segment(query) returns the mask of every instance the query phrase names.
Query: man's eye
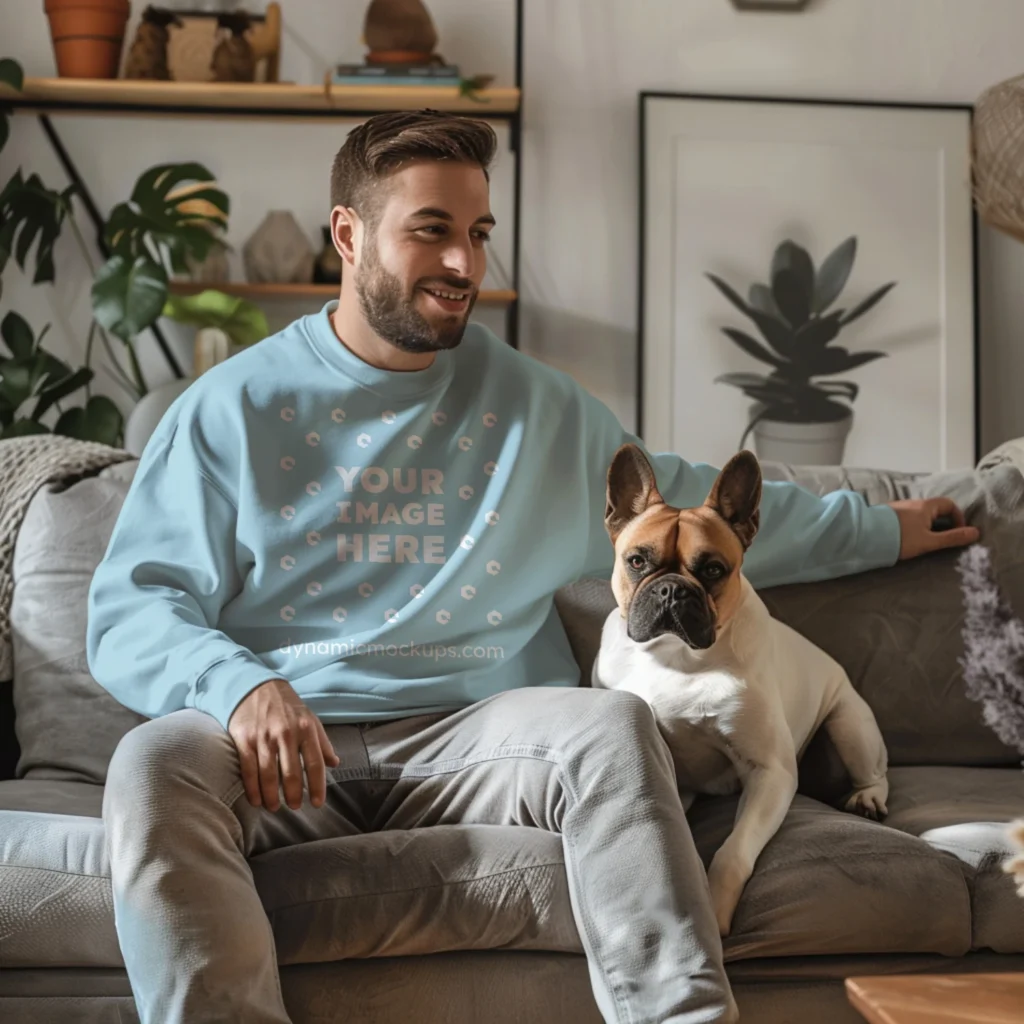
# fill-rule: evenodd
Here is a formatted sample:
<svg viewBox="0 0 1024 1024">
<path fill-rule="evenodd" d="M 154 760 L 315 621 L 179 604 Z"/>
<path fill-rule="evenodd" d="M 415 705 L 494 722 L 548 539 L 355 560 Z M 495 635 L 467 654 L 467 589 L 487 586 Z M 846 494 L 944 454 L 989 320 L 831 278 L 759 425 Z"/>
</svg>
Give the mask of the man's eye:
<svg viewBox="0 0 1024 1024">
<path fill-rule="evenodd" d="M 627 559 L 629 566 L 634 569 L 640 569 L 647 563 L 643 556 L 634 554 Z"/>
<path fill-rule="evenodd" d="M 481 241 L 485 243 L 490 242 L 491 238 L 490 233 L 482 231 L 476 233 L 476 237 Z"/>
</svg>

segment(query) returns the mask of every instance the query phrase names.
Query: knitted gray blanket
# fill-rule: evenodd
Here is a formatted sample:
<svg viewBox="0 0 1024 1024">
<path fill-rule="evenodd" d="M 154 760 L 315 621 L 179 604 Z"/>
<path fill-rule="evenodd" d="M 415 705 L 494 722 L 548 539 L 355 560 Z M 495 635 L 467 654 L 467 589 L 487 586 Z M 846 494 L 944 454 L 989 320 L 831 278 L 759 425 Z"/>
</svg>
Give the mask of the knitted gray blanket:
<svg viewBox="0 0 1024 1024">
<path fill-rule="evenodd" d="M 14 548 L 23 517 L 33 496 L 40 487 L 51 482 L 71 483 L 76 479 L 98 472 L 109 465 L 136 457 L 130 452 L 98 443 L 78 440 L 54 434 L 39 434 L 0 441 L 0 680 L 9 680 L 14 677 L 10 625 L 10 613 L 14 582 L 12 576 Z"/>
</svg>

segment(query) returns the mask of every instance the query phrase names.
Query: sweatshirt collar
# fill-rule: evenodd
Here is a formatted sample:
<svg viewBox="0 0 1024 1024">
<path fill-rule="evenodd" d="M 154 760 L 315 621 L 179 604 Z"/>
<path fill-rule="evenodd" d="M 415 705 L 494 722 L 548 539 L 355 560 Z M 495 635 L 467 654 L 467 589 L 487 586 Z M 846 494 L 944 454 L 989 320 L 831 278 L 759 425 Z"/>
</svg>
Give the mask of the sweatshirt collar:
<svg viewBox="0 0 1024 1024">
<path fill-rule="evenodd" d="M 364 387 L 388 396 L 410 397 L 431 391 L 450 380 L 453 370 L 453 350 L 439 350 L 431 365 L 421 370 L 397 371 L 375 367 L 364 361 L 344 345 L 335 334 L 330 318 L 338 303 L 338 299 L 328 301 L 318 314 L 311 314 L 304 318 L 306 334 L 313 348 L 327 363 Z"/>
</svg>

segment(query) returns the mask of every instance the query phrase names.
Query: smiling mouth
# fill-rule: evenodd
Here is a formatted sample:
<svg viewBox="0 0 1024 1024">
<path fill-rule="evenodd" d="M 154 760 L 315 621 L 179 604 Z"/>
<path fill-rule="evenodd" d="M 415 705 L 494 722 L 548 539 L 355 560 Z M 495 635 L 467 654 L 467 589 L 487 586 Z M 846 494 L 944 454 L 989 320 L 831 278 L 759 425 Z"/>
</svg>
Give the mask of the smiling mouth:
<svg viewBox="0 0 1024 1024">
<path fill-rule="evenodd" d="M 421 290 L 431 297 L 444 311 L 457 312 L 466 308 L 471 292 L 458 290 L 422 287 Z"/>
</svg>

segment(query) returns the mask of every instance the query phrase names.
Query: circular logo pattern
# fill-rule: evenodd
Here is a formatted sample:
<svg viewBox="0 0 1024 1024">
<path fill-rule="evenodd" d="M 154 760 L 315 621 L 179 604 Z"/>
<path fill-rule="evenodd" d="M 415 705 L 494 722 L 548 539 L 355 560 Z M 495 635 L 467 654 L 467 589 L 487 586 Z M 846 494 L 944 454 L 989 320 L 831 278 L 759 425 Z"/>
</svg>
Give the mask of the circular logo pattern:
<svg viewBox="0 0 1024 1024">
<path fill-rule="evenodd" d="M 346 412 L 341 408 L 339 407 L 332 410 L 331 417 L 335 423 L 340 424 L 344 422 L 346 417 Z"/>
<path fill-rule="evenodd" d="M 361 597 L 368 597 L 373 591 L 373 585 L 367 582 L 365 582 L 359 585 L 358 591 Z"/>
<path fill-rule="evenodd" d="M 338 606 L 332 611 L 332 618 L 336 621 L 340 623 L 344 622 L 347 617 L 347 610 L 343 607 Z"/>
<path fill-rule="evenodd" d="M 460 547 L 466 550 L 470 550 L 474 546 L 475 542 L 471 535 L 465 535 L 462 539 L 460 543 Z"/>
<path fill-rule="evenodd" d="M 476 589 L 471 585 L 464 585 L 461 589 L 461 596 L 466 600 L 470 600 L 476 596 Z"/>
<path fill-rule="evenodd" d="M 315 496 L 321 493 L 322 488 L 319 482 L 313 481 L 306 485 L 305 491 L 311 496 Z"/>
<path fill-rule="evenodd" d="M 464 500 L 471 499 L 475 491 L 470 485 L 462 485 L 459 490 L 459 496 Z"/>
<path fill-rule="evenodd" d="M 399 612 L 395 609 L 389 609 L 384 613 L 386 622 L 394 624 L 399 618 Z"/>
<path fill-rule="evenodd" d="M 496 575 L 502 570 L 499 562 L 493 560 L 486 563 L 486 571 L 491 575 Z"/>
<path fill-rule="evenodd" d="M 372 440 L 369 434 L 365 433 L 358 434 L 356 441 L 357 445 L 363 448 L 368 447 Z"/>
<path fill-rule="evenodd" d="M 280 461 L 280 467 L 288 472 L 293 469 L 296 463 L 294 458 L 291 456 L 284 456 Z"/>
<path fill-rule="evenodd" d="M 433 424 L 439 426 L 443 425 L 446 421 L 447 417 L 445 413 L 441 411 L 435 411 L 432 415 L 431 419 Z"/>
<path fill-rule="evenodd" d="M 280 564 L 281 568 L 287 571 L 291 570 L 296 565 L 296 561 L 293 555 L 284 555 L 280 560 Z"/>
<path fill-rule="evenodd" d="M 449 611 L 442 609 L 437 612 L 435 617 L 437 622 L 442 625 L 450 623 L 451 615 Z"/>
<path fill-rule="evenodd" d="M 307 434 L 305 438 L 307 445 L 314 447 L 318 445 L 320 440 L 320 436 L 317 432 L 313 431 Z"/>
<path fill-rule="evenodd" d="M 485 515 L 485 522 L 489 525 L 494 525 L 498 523 L 500 517 L 498 511 L 490 510 Z"/>
<path fill-rule="evenodd" d="M 307 544 L 310 546 L 315 546 L 321 540 L 321 536 L 319 532 L 315 530 L 307 531 L 306 538 Z"/>
<path fill-rule="evenodd" d="M 306 591 L 309 596 L 316 597 L 322 592 L 322 584 L 316 581 L 312 581 L 307 584 Z"/>
<path fill-rule="evenodd" d="M 497 422 L 497 418 L 494 413 L 488 412 L 483 415 L 482 420 L 484 426 L 489 428 L 495 426 Z"/>
<path fill-rule="evenodd" d="M 421 598 L 424 589 L 422 585 L 418 584 L 413 584 L 409 589 L 410 595 L 414 598 Z"/>
<path fill-rule="evenodd" d="M 290 605 L 285 605 L 280 611 L 280 617 L 285 621 L 292 621 L 295 615 L 295 609 Z"/>
<path fill-rule="evenodd" d="M 387 410 L 382 413 L 381 419 L 383 423 L 390 425 L 394 423 L 396 419 L 396 413 L 391 410 Z"/>
<path fill-rule="evenodd" d="M 458 440 L 457 444 L 460 450 L 467 451 L 471 449 L 473 442 L 470 437 L 463 435 Z"/>
<path fill-rule="evenodd" d="M 499 468 L 496 462 L 491 461 L 485 464 L 483 468 L 484 473 L 490 476 L 497 474 Z"/>
<path fill-rule="evenodd" d="M 293 407 L 285 406 L 280 411 L 280 415 L 281 419 L 287 422 L 293 421 L 295 417 L 295 411 Z"/>
<path fill-rule="evenodd" d="M 498 625 L 502 620 L 501 613 L 495 610 L 493 610 L 487 614 L 487 621 L 492 625 Z"/>
<path fill-rule="evenodd" d="M 286 505 L 281 508 L 280 513 L 281 517 L 287 520 L 293 519 L 296 513 L 296 511 L 294 507 L 290 505 Z"/>
<path fill-rule="evenodd" d="M 407 440 L 407 445 L 412 449 L 418 449 L 422 444 L 422 439 L 416 435 L 411 435 Z"/>
</svg>

